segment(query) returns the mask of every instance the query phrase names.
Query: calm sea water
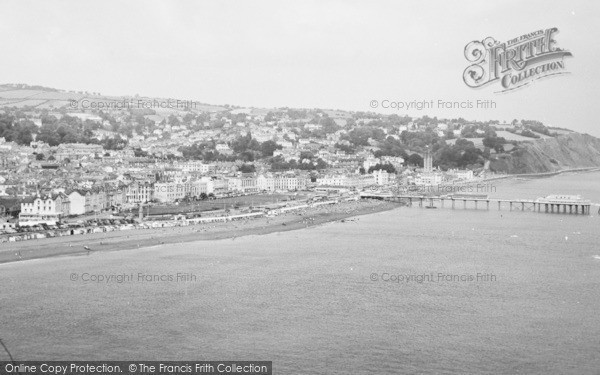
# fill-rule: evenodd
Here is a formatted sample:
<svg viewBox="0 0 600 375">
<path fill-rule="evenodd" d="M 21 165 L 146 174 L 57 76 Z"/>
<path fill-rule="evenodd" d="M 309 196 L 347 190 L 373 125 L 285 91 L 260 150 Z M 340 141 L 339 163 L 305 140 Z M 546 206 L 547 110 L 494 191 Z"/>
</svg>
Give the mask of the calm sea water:
<svg viewBox="0 0 600 375">
<path fill-rule="evenodd" d="M 360 217 L 355 221 L 328 224 L 318 228 L 274 234 L 118 252 L 0 265 L 0 335 L 16 359 L 160 360 L 273 360 L 275 374 L 522 373 L 599 374 L 600 368 L 600 273 L 599 218 L 594 211 L 591 216 L 558 215 L 523 212 L 459 210 L 427 210 L 414 207 Z M 495 181 L 497 197 L 530 198 L 548 194 L 579 194 L 600 203 L 600 173 L 588 173 L 528 181 Z M 196 279 L 188 282 L 164 281 L 138 282 L 138 274 L 161 275 L 193 274 Z M 82 273 L 93 275 L 132 275 L 132 281 L 105 283 L 81 282 Z"/>
</svg>

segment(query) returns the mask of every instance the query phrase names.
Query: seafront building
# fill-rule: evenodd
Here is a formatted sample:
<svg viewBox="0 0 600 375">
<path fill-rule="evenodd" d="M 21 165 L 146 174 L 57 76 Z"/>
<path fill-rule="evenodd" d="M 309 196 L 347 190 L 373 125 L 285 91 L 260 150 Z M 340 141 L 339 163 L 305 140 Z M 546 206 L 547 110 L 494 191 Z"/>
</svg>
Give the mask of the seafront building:
<svg viewBox="0 0 600 375">
<path fill-rule="evenodd" d="M 70 211 L 70 204 L 69 197 L 62 193 L 45 196 L 39 196 L 25 199 L 21 204 L 21 211 L 19 215 L 19 226 L 30 226 L 42 224 L 51 225 L 56 225 L 62 217 L 68 215 Z"/>
<path fill-rule="evenodd" d="M 127 187 L 126 200 L 127 203 L 146 203 L 152 201 L 154 198 L 154 183 L 151 181 L 135 181 Z"/>
</svg>

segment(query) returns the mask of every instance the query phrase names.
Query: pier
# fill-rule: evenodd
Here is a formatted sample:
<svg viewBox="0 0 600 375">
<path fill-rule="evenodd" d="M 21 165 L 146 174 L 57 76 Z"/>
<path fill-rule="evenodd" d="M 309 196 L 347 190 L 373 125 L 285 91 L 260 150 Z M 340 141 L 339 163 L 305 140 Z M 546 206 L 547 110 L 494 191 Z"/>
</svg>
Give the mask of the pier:
<svg viewBox="0 0 600 375">
<path fill-rule="evenodd" d="M 592 203 L 587 200 L 578 199 L 568 196 L 552 196 L 544 198 L 539 198 L 535 200 L 501 199 L 472 197 L 424 196 L 399 195 L 367 193 L 361 193 L 361 198 L 366 198 L 379 199 L 402 203 L 407 203 L 410 208 L 416 203 L 419 207 L 423 208 L 440 208 L 463 209 L 481 209 L 490 210 L 490 208 L 497 208 L 497 210 L 520 211 L 527 211 L 545 213 L 578 214 L 589 215 L 591 209 Z"/>
</svg>

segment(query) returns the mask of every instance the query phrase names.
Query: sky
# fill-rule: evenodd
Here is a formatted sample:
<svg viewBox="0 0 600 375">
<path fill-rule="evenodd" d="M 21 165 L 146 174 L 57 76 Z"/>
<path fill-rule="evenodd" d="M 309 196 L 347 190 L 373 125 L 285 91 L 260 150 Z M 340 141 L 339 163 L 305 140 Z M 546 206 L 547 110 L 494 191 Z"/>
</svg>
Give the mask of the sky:
<svg viewBox="0 0 600 375">
<path fill-rule="evenodd" d="M 600 1 L 341 1 L 337 0 L 267 1 L 90 1 L 86 0 L 44 1 L 3 0 L 0 4 L 0 43 L 3 47 L 0 83 L 23 83 L 80 91 L 100 92 L 105 95 L 139 95 L 199 101 L 203 103 L 261 107 L 321 108 L 379 112 L 385 114 L 490 120 L 535 119 L 551 126 L 563 127 L 600 136 L 596 107 L 600 94 L 600 21 Z M 564 60 L 567 74 L 536 81 L 521 89 L 501 94 L 499 83 L 473 90 L 463 82 L 463 72 L 470 64 L 464 56 L 465 46 L 472 41 L 492 37 L 502 42 L 539 30 L 557 27 L 556 45 L 571 52 L 573 56 Z M 478 100 L 494 100 L 496 108 L 439 109 L 439 102 L 473 102 Z M 387 108 L 392 102 L 432 101 L 436 104 L 424 110 Z"/>
</svg>

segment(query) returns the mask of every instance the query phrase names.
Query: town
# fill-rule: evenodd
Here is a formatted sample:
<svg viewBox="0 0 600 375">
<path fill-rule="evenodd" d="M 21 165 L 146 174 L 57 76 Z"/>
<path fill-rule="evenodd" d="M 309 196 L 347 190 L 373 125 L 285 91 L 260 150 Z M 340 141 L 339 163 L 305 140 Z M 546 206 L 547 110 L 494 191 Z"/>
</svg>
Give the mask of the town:
<svg viewBox="0 0 600 375">
<path fill-rule="evenodd" d="M 518 151 L 520 143 L 539 138 L 556 136 L 562 130 L 546 128 L 541 122 L 524 120 L 479 122 L 462 119 L 444 119 L 318 109 L 264 109 L 206 105 L 168 106 L 164 108 L 106 105 L 102 109 L 90 103 L 107 103 L 108 99 L 96 93 L 72 92 L 22 85 L 3 85 L 0 94 L 0 233 L 32 232 L 60 227 L 66 223 L 96 225 L 103 220 L 143 219 L 142 212 L 150 213 L 153 207 L 191 206 L 196 202 L 255 195 L 293 198 L 294 194 L 312 197 L 338 193 L 357 194 L 364 190 L 386 192 L 398 189 L 423 192 L 428 187 L 452 186 L 469 182 L 478 183 L 496 175 L 489 163 L 505 154 Z M 153 102 L 151 98 L 111 98 L 115 102 Z"/>
</svg>

